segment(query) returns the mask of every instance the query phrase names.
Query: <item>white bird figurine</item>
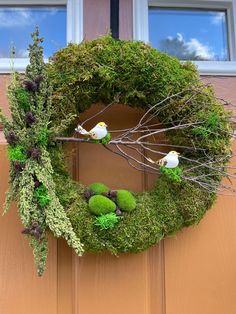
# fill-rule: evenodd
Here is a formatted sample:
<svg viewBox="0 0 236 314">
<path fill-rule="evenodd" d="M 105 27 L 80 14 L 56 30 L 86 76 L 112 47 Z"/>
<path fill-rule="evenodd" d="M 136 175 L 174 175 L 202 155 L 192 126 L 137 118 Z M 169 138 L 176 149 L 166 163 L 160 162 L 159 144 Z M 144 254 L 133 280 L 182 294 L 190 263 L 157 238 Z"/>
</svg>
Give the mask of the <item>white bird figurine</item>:
<svg viewBox="0 0 236 314">
<path fill-rule="evenodd" d="M 75 131 L 83 135 L 86 135 L 95 140 L 100 140 L 106 137 L 108 133 L 107 129 L 107 125 L 103 122 L 99 122 L 96 126 L 89 131 L 86 130 L 80 125 L 79 124 L 75 130 Z"/>
<path fill-rule="evenodd" d="M 166 156 L 159 160 L 155 162 L 151 158 L 147 158 L 149 162 L 154 163 L 152 164 L 157 164 L 161 166 L 165 166 L 167 168 L 176 168 L 179 164 L 179 153 L 175 151 L 170 151 Z"/>
</svg>

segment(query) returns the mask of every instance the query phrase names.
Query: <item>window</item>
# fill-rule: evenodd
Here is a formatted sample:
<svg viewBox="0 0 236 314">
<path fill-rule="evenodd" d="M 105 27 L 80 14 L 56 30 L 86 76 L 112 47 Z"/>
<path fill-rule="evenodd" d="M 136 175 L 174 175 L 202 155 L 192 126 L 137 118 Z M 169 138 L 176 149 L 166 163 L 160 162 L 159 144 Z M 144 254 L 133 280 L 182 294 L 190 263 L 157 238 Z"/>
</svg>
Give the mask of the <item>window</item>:
<svg viewBox="0 0 236 314">
<path fill-rule="evenodd" d="M 183 9 L 161 8 L 149 7 L 149 40 L 152 46 L 171 55 L 175 56 L 181 60 L 225 61 L 229 60 L 229 51 L 228 47 L 226 11 L 219 11 L 192 9 Z"/>
<path fill-rule="evenodd" d="M 0 0 L 0 73 L 11 72 L 11 50 L 15 48 L 14 69 L 18 71 L 24 71 L 28 61 L 28 45 L 31 41 L 30 35 L 37 25 L 40 31 L 40 36 L 44 37 L 44 58 L 46 59 L 59 49 L 66 46 L 68 42 L 80 42 L 83 38 L 82 27 L 83 23 L 82 0 L 17 0 Z"/>
<path fill-rule="evenodd" d="M 209 74 L 232 75 L 236 75 L 236 43 L 235 39 L 236 17 L 236 0 L 140 0 L 133 0 L 134 10 L 134 39 L 143 40 L 150 43 L 154 47 L 171 55 L 175 56 L 181 60 L 191 60 L 195 62 L 198 67 L 201 74 Z"/>
<path fill-rule="evenodd" d="M 27 48 L 31 40 L 30 35 L 37 25 L 40 31 L 40 35 L 44 38 L 44 57 L 47 58 L 53 54 L 57 50 L 65 46 L 66 46 L 66 6 L 61 6 L 59 7 L 0 7 L 0 58 L 9 58 L 11 49 L 14 47 L 15 51 L 15 58 L 28 58 L 28 52 Z"/>
</svg>

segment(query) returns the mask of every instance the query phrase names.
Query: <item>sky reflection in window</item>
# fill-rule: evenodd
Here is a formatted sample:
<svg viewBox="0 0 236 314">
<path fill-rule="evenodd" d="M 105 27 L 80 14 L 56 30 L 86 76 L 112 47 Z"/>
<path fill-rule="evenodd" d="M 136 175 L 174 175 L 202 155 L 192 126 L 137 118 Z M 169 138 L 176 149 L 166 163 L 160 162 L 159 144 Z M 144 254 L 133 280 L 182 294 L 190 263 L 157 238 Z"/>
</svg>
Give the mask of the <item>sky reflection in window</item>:
<svg viewBox="0 0 236 314">
<path fill-rule="evenodd" d="M 176 57 L 182 60 L 194 60 L 217 61 L 225 61 L 229 59 L 227 32 L 226 11 L 213 11 L 207 10 L 185 9 L 149 8 L 149 39 L 152 46 L 160 50 Z"/>
<path fill-rule="evenodd" d="M 66 46 L 66 7 L 6 7 L 2 6 L 0 9 L 0 58 L 9 58 L 12 47 L 14 46 L 16 50 L 16 58 L 28 58 L 28 52 L 27 48 L 29 43 L 31 43 L 31 39 L 30 34 L 34 31 L 36 26 L 39 26 L 40 36 L 44 38 L 44 57 L 47 58 L 60 48 Z"/>
</svg>

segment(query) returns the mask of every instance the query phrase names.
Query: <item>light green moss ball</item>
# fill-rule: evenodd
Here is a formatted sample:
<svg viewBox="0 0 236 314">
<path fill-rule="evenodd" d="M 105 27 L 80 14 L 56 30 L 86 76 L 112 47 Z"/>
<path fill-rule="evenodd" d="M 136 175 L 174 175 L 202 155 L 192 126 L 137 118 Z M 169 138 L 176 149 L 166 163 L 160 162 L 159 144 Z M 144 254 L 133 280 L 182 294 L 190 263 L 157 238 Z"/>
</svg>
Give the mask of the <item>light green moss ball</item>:
<svg viewBox="0 0 236 314">
<path fill-rule="evenodd" d="M 101 195 L 94 195 L 89 199 L 89 203 L 88 203 L 90 211 L 94 214 L 97 215 L 106 214 L 112 212 L 114 212 L 116 209 L 116 204 L 112 201 L 106 197 Z"/>
<path fill-rule="evenodd" d="M 109 191 L 109 188 L 105 185 L 103 183 L 99 183 L 100 182 L 96 183 L 92 183 L 92 184 L 88 186 L 89 190 L 90 190 L 96 194 L 98 194 L 105 193 Z"/>
<path fill-rule="evenodd" d="M 125 190 L 117 190 L 117 199 L 116 201 L 118 206 L 121 210 L 129 212 L 135 209 L 136 207 L 136 201 L 134 196 L 129 191 Z"/>
</svg>

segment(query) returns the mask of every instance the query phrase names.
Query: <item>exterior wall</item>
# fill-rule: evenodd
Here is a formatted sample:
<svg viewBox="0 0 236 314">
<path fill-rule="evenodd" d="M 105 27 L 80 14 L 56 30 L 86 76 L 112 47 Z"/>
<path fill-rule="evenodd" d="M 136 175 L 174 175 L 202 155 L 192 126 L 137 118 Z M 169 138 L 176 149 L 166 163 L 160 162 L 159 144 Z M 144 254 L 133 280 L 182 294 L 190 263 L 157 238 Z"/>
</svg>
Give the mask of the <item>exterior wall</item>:
<svg viewBox="0 0 236 314">
<path fill-rule="evenodd" d="M 122 255 L 118 258 L 105 254 L 87 255 L 79 259 L 67 246 L 64 241 L 50 238 L 50 252 L 47 265 L 47 270 L 42 278 L 37 278 L 31 251 L 26 240 L 20 233 L 22 227 L 18 217 L 16 206 L 13 205 L 8 214 L 0 219 L 0 312 L 4 314 L 27 314 L 32 312 L 50 314 L 200 314 L 236 314 L 235 278 L 236 272 L 234 264 L 236 257 L 236 213 L 235 197 L 219 196 L 215 206 L 207 214 L 198 226 L 192 227 L 179 232 L 175 237 L 164 240 L 160 244 L 145 252 L 137 255 L 129 254 Z M 112 178 L 95 164 L 92 168 L 88 157 L 94 154 L 94 145 L 83 144 L 75 146 L 71 159 L 71 170 L 75 178 L 86 184 L 91 178 L 104 181 L 114 186 L 119 185 L 138 191 L 152 185 L 153 178 L 143 176 L 131 169 L 117 157 L 110 158 L 105 151 L 96 146 L 96 153 L 104 159 L 109 169 L 115 161 L 116 168 Z M 109 0 L 98 1 L 92 0 L 84 0 L 84 26 L 86 39 L 94 38 L 109 31 Z M 203 77 L 202 79 L 213 84 L 217 95 L 236 104 L 236 77 Z M 132 0 L 121 0 L 120 7 L 120 37 L 128 39 L 132 37 Z M 5 151 L 7 146 L 0 131 L 0 167 L 1 171 L 0 204 L 4 202 L 4 193 L 7 189 L 8 163 Z M 104 118 L 114 125 L 125 127 L 138 119 L 140 112 L 128 109 L 125 113 L 117 106 L 115 115 Z M 9 79 L 9 75 L 0 75 L 0 103 L 5 113 L 9 113 L 5 93 Z M 234 166 L 236 161 L 232 160 Z"/>
</svg>

